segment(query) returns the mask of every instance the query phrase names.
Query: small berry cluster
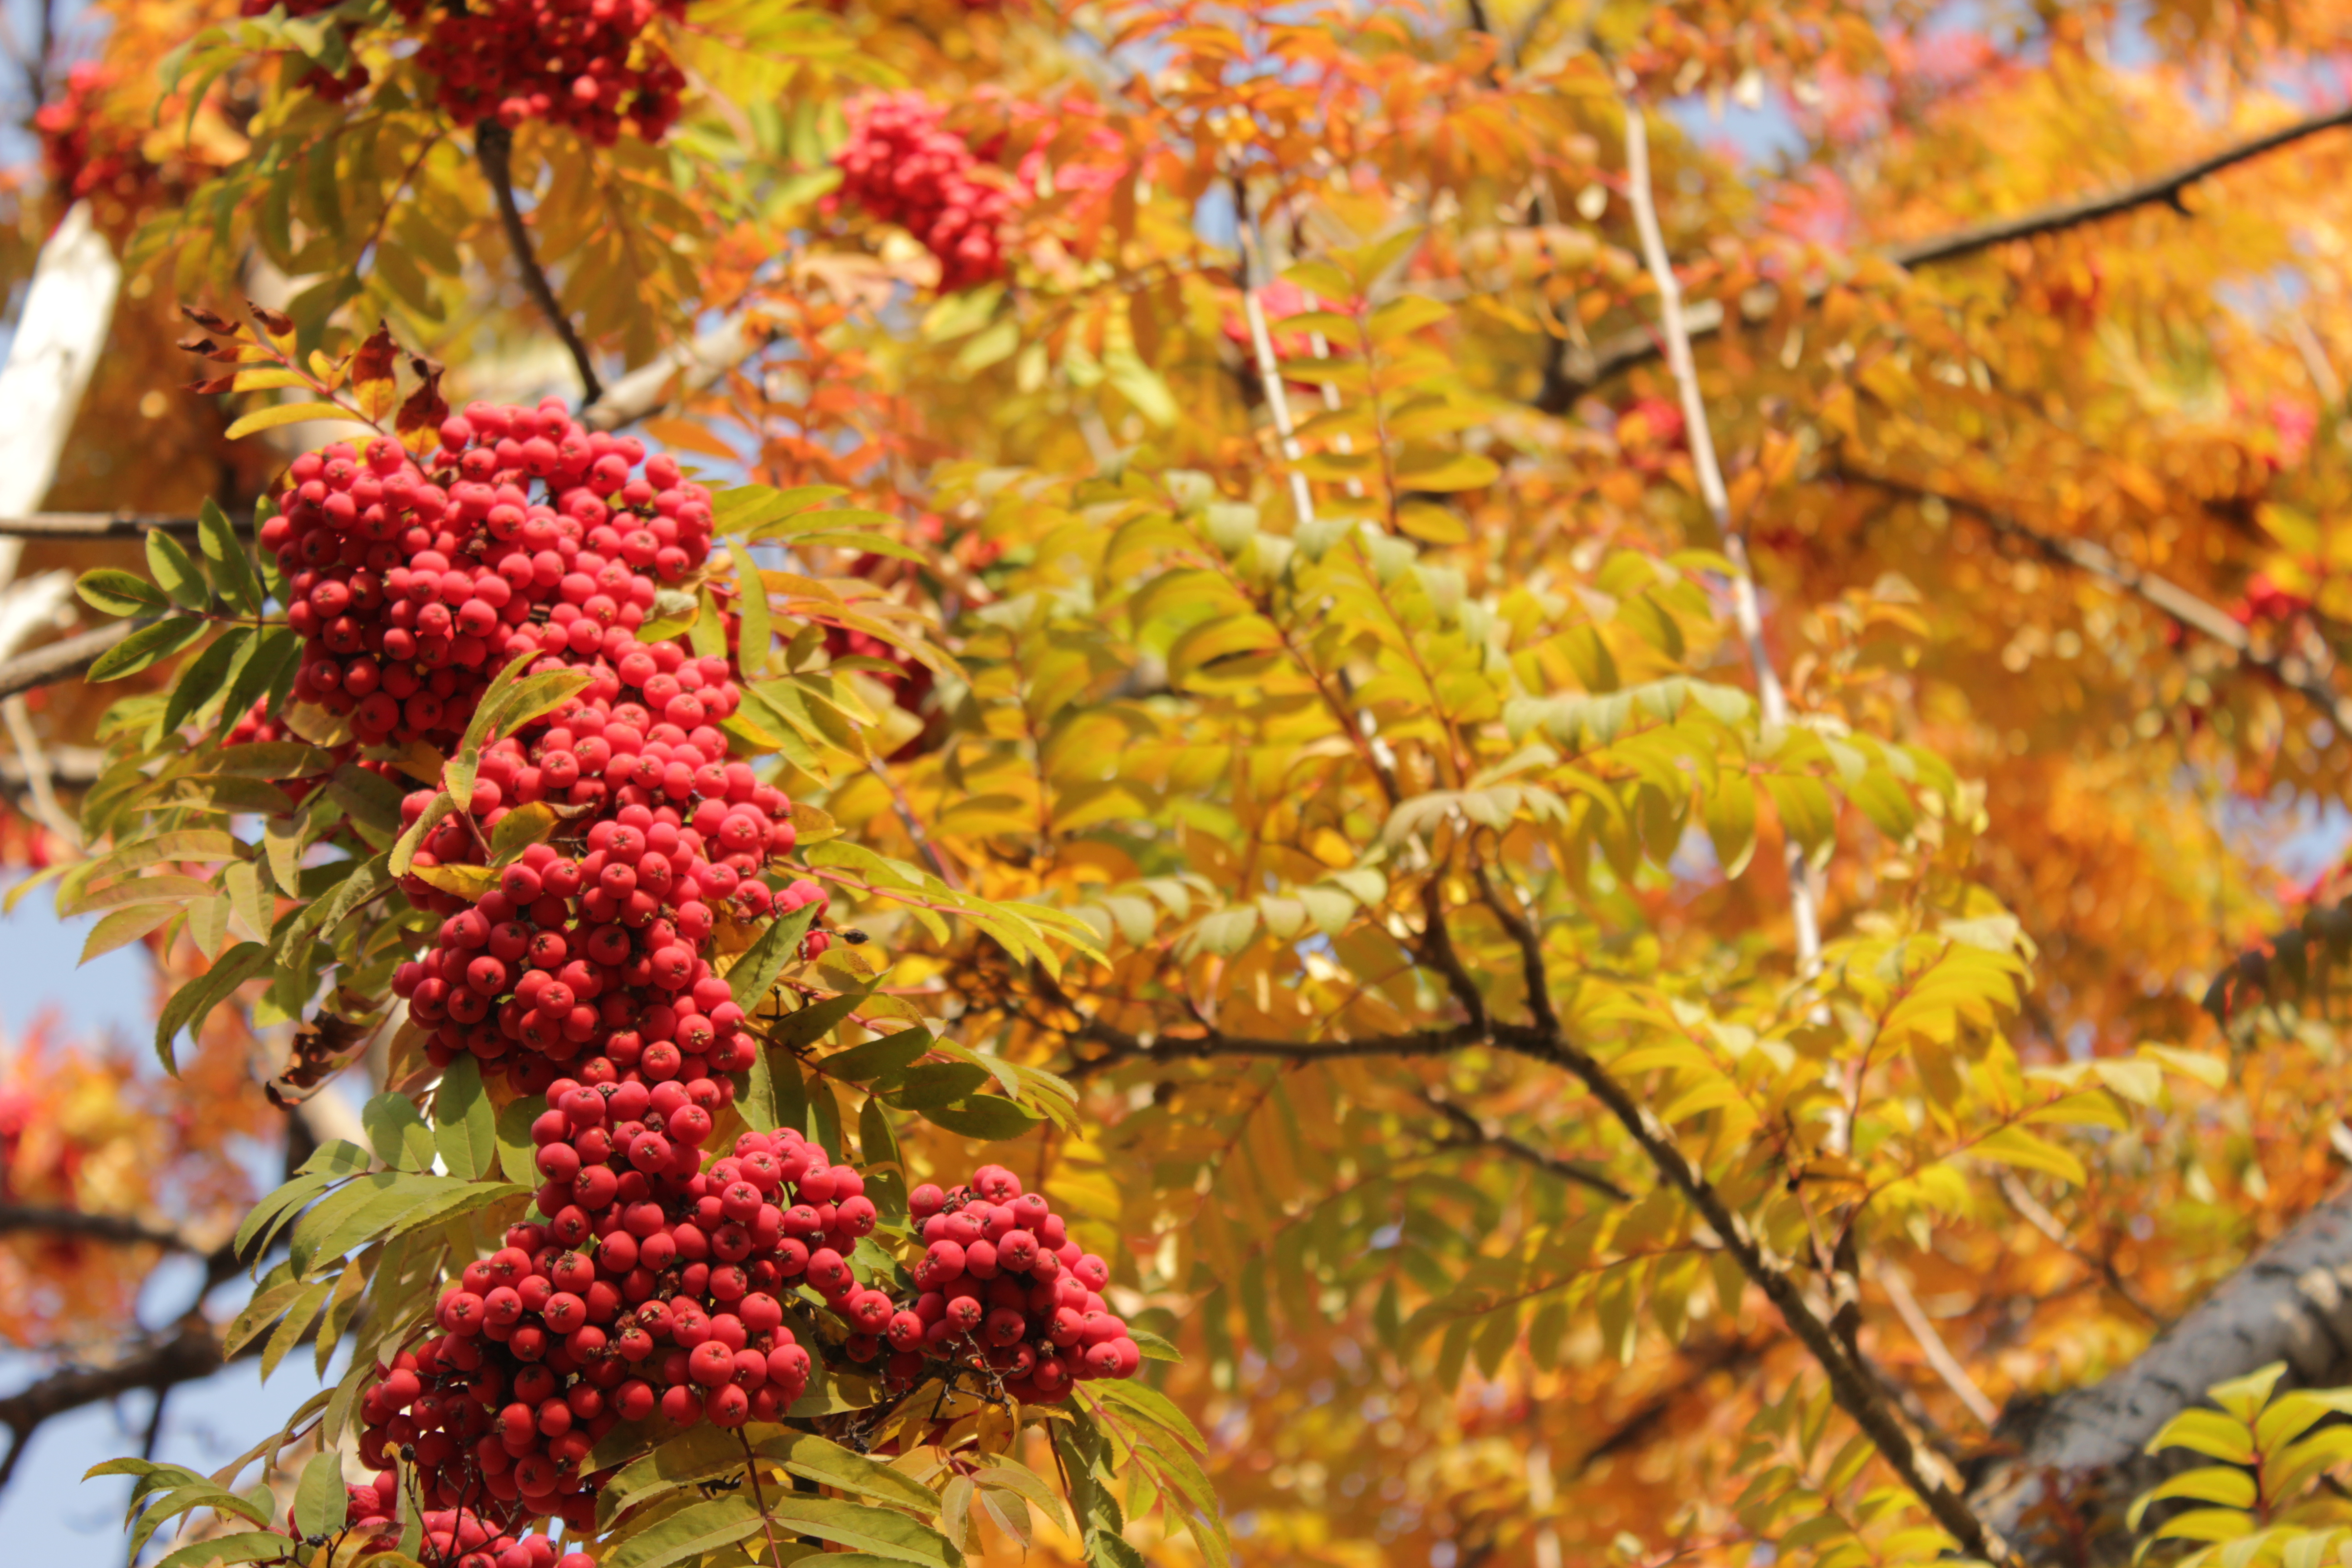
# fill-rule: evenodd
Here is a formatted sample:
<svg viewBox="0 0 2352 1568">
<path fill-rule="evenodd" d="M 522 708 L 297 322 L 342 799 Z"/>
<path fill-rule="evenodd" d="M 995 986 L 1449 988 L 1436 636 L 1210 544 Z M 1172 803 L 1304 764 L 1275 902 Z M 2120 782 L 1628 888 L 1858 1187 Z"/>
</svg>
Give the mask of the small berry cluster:
<svg viewBox="0 0 2352 1568">
<path fill-rule="evenodd" d="M 700 1081 L 749 1068 L 756 1047 L 726 981 L 712 971 L 706 951 L 722 911 L 746 922 L 827 902 L 818 885 L 803 878 L 773 894 L 760 875 L 768 858 L 791 852 L 796 839 L 787 800 L 739 763 L 720 764 L 721 750 L 654 731 L 642 752 L 614 752 L 635 773 L 688 774 L 688 788 L 668 797 L 635 782 L 623 783 L 605 802 L 574 802 L 601 809 L 576 858 L 547 844 L 532 845 L 499 871 L 497 885 L 471 904 L 425 883 L 419 871 L 480 861 L 486 839 L 509 808 L 498 801 L 509 787 L 528 801 L 558 760 L 569 762 L 581 714 L 539 733 L 530 751 L 488 752 L 471 813 L 454 815 L 427 831 L 404 885 L 413 902 L 448 913 L 425 956 L 396 970 L 393 984 L 418 1025 L 432 1030 L 427 1054 L 440 1066 L 464 1052 L 488 1063 L 504 1061 L 519 1091 L 543 1092 L 562 1063 L 589 1086 Z M 404 818 L 413 825 L 434 796 L 419 790 L 404 801 Z M 829 945 L 829 933 L 814 931 L 802 940 L 802 956 L 814 958 Z M 594 742 L 621 731 L 624 744 L 638 732 L 619 717 Z"/>
<path fill-rule="evenodd" d="M 478 404 L 442 425 L 442 447 L 423 468 L 390 437 L 371 440 L 362 454 L 341 442 L 294 461 L 283 515 L 267 521 L 259 533 L 289 581 L 289 625 L 307 642 L 296 694 L 350 718 L 354 734 L 369 745 L 418 739 L 444 747 L 461 735 L 489 671 L 523 653 L 625 657 L 664 582 L 683 580 L 709 553 L 711 519 L 707 490 L 682 482 L 674 460 L 646 457 L 641 442 L 583 430 L 552 398 L 537 411 Z"/>
<path fill-rule="evenodd" d="M 506 1248 L 467 1268 L 464 1282 L 444 1296 L 437 1316 L 445 1330 L 382 1367 L 362 1399 L 359 1457 L 368 1465 L 388 1470 L 395 1458 L 412 1465 L 421 1503 L 438 1510 L 465 1510 L 484 1528 L 509 1531 L 552 1516 L 582 1529 L 593 1521 L 595 1500 L 579 1468 L 598 1438 L 623 1419 L 617 1391 L 626 1368 L 601 1352 L 606 1336 L 589 1319 L 594 1310 L 580 1283 L 586 1261 L 550 1245 L 539 1226 L 519 1226 L 509 1230 Z M 447 1542 L 434 1542 L 441 1561 L 451 1561 Z M 470 1303 L 470 1318 L 452 1310 L 452 1301 Z M 600 1302 L 608 1321 L 618 1303 Z"/>
<path fill-rule="evenodd" d="M 556 1242 L 586 1248 L 588 1302 L 613 1326 L 605 1355 L 624 1366 L 619 1405 L 631 1420 L 658 1410 L 674 1425 L 708 1419 L 722 1427 L 774 1419 L 804 1392 L 812 1362 L 785 1322 L 782 1298 L 804 1280 L 830 1299 L 856 1290 L 845 1257 L 878 1221 L 859 1173 L 789 1131 L 772 1135 L 747 1131 L 705 1171 L 702 1152 L 721 1100 L 708 1082 L 591 1085 L 563 1079 L 550 1087 L 551 1106 L 531 1127 L 542 1184 L 535 1202 Z"/>
<path fill-rule="evenodd" d="M 406 25 L 423 29 L 423 41 L 414 58 L 434 79 L 436 101 L 462 129 L 488 120 L 511 129 L 531 119 L 565 126 L 600 145 L 613 145 L 626 125 L 649 142 L 660 141 L 679 118 L 685 74 L 646 32 L 656 16 L 682 17 L 686 0 L 397 0 L 393 7 Z M 369 84 L 370 70 L 356 60 L 340 76 L 314 67 L 298 83 L 331 102 L 342 102 Z M 241 0 L 241 14 L 253 18 L 281 5 L 297 18 L 332 9 L 340 0 Z M 356 27 L 341 23 L 348 40 Z"/>
<path fill-rule="evenodd" d="M 906 228 L 938 258 L 941 270 L 939 287 L 943 292 L 969 288 L 1001 278 L 1004 269 L 1003 227 L 1012 210 L 1012 192 L 976 176 L 982 163 L 965 139 L 942 127 L 943 109 L 917 91 L 904 91 L 870 97 L 853 109 L 849 140 L 837 157 L 844 184 L 826 203 L 856 205 L 874 218 Z"/>
<path fill-rule="evenodd" d="M 141 151 L 138 134 L 104 116 L 100 100 L 116 82 L 118 73 L 96 62 L 80 62 L 69 69 L 62 96 L 38 108 L 33 122 L 40 138 L 45 166 L 52 187 L 68 202 L 105 192 L 129 198 L 136 194 L 136 186 L 152 172 Z"/>
<path fill-rule="evenodd" d="M 1040 1194 L 1024 1194 L 1015 1174 L 993 1163 L 975 1170 L 970 1184 L 947 1192 L 928 1183 L 909 1194 L 909 1205 L 928 1248 L 913 1272 L 919 1293 L 874 1324 L 851 1303 L 852 1321 L 862 1332 L 846 1342 L 851 1359 L 870 1362 L 888 1348 L 886 1372 L 894 1386 L 910 1386 L 940 1359 L 992 1375 L 1013 1398 L 1027 1403 L 1060 1403 L 1076 1381 L 1132 1376 L 1141 1363 L 1139 1347 L 1098 1293 L 1108 1282 L 1108 1266 L 1068 1237 L 1065 1222 Z"/>
<path fill-rule="evenodd" d="M 613 145 L 627 122 L 648 143 L 660 141 L 679 118 L 685 75 L 646 32 L 657 15 L 682 18 L 686 0 L 475 0 L 436 12 L 416 57 L 419 66 L 437 78 L 439 104 L 461 128 L 491 120 L 510 129 L 536 119 L 569 128 L 600 145 Z M 413 24 L 424 16 L 424 0 L 396 0 L 396 6 Z"/>
<path fill-rule="evenodd" d="M 454 1568 L 594 1568 L 593 1559 L 583 1552 L 561 1553 L 552 1539 L 541 1533 L 516 1536 L 492 1525 L 479 1508 L 452 1507 L 419 1510 L 420 1549 L 429 1560 Z M 381 1468 L 368 1484 L 347 1486 L 346 1531 L 361 1536 L 361 1554 L 397 1552 L 401 1526 L 396 1516 L 399 1483 L 397 1468 Z M 289 1510 L 287 1532 L 292 1533 L 293 1522 Z"/>
<path fill-rule="evenodd" d="M 368 85 L 372 73 L 354 58 L 341 74 L 333 73 L 318 65 L 304 73 L 297 84 L 331 103 L 342 103 Z M 248 18 L 262 17 L 281 5 L 291 19 L 306 17 L 336 8 L 341 0 L 240 0 L 240 16 Z M 353 23 L 340 23 L 347 46 L 355 37 L 358 29 Z"/>
</svg>

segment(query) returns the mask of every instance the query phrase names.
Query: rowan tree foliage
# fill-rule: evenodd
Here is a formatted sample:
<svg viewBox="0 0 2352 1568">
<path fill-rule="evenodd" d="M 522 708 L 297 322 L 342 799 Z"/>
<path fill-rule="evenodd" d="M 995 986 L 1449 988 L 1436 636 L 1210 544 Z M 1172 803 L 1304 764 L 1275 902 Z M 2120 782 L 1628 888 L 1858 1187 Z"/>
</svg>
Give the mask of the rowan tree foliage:
<svg viewBox="0 0 2352 1568">
<path fill-rule="evenodd" d="M 0 1404 L 10 1470 L 47 1417 L 92 1401 L 352 1346 L 349 1375 L 216 1474 L 131 1458 L 134 1558 L 521 1568 L 866 1561 L 1493 1563 L 2324 1562 L 2339 1553 L 2352 1244 L 2334 973 L 2352 949 L 2338 870 L 2281 876 L 2342 808 L 2352 589 L 2330 523 L 2347 491 L 2341 8 L 1210 5 L 1192 0 L 98 2 L 25 63 L 41 95 L 5 263 L 20 279 L 121 266 L 92 321 L 89 381 L 11 394 L 80 413 L 16 507 L 0 628 L 16 884 L 154 961 L 161 1069 L 48 1039 L 11 1055 L 0 1111 L 8 1336 L 58 1365 Z M 201 1258 L 205 1293 L 165 1331 L 91 1341 L 164 1254 Z M 285 1125 L 287 1185 L 247 1192 L 227 1141 Z M 1773 126 L 1770 147 L 1726 142 L 1727 111 Z"/>
</svg>

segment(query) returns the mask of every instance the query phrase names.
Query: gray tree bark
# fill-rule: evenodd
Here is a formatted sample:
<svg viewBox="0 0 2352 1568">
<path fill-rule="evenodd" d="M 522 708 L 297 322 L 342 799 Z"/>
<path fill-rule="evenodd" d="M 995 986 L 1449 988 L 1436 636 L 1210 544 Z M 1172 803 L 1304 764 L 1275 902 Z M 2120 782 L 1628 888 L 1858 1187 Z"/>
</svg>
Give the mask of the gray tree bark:
<svg viewBox="0 0 2352 1568">
<path fill-rule="evenodd" d="M 2014 1403 L 1996 1433 L 2017 1446 L 1984 1467 L 1969 1494 L 1975 1510 L 2032 1561 L 2053 1564 L 2124 1560 L 2133 1544 L 2121 1521 L 2134 1497 L 2179 1467 L 2179 1456 L 2148 1457 L 2144 1446 L 2176 1413 L 2203 1402 L 2206 1388 L 2278 1361 L 2287 1363 L 2289 1383 L 2325 1386 L 2352 1376 L 2352 1184 L 2324 1200 L 2225 1281 L 2133 1362 L 2097 1383 L 2034 1404 Z"/>
</svg>

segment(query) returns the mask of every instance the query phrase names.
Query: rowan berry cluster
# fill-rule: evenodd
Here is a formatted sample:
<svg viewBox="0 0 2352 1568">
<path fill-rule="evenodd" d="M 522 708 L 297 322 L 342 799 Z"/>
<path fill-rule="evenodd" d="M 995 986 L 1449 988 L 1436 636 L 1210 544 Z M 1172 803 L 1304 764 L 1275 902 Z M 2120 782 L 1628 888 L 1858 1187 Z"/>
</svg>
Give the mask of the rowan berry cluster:
<svg viewBox="0 0 2352 1568">
<path fill-rule="evenodd" d="M 82 62 L 69 68 L 62 96 L 39 107 L 33 122 L 40 140 L 45 167 L 53 188 L 68 202 L 111 190 L 128 197 L 150 173 L 135 132 L 104 117 L 100 99 L 115 83 L 116 72 L 96 62 Z"/>
<path fill-rule="evenodd" d="M 604 1336 L 589 1323 L 584 1297 L 558 1284 L 573 1284 L 582 1261 L 549 1245 L 536 1226 L 510 1228 L 505 1249 L 467 1268 L 465 1281 L 444 1297 L 438 1315 L 445 1331 L 398 1355 L 362 1396 L 362 1462 L 388 1470 L 395 1459 L 411 1465 L 420 1502 L 434 1510 L 459 1510 L 486 1532 L 513 1531 L 551 1516 L 583 1528 L 593 1521 L 593 1495 L 579 1468 L 598 1438 L 622 1419 L 614 1394 L 625 1369 L 600 1352 Z M 437 1557 L 450 1561 L 449 1542 L 434 1541 Z M 470 1303 L 470 1317 L 451 1310 L 453 1300 Z M 485 1304 L 487 1292 L 499 1300 L 496 1313 Z M 444 1528 L 463 1531 L 455 1519 Z"/>
<path fill-rule="evenodd" d="M 368 85 L 372 75 L 365 66 L 353 58 L 340 75 L 317 65 L 305 72 L 297 84 L 331 103 L 341 103 Z M 341 0 L 240 0 L 240 16 L 248 18 L 261 17 L 282 5 L 289 17 L 302 18 L 335 8 Z M 356 37 L 356 25 L 346 22 L 340 24 L 347 46 Z"/>
<path fill-rule="evenodd" d="M 714 973 L 705 952 L 722 911 L 746 922 L 827 902 L 817 884 L 802 878 L 773 894 L 760 875 L 769 858 L 789 853 L 796 841 L 787 800 L 740 763 L 720 763 L 720 746 L 636 728 L 625 714 L 593 736 L 573 731 L 594 710 L 578 714 L 486 756 L 471 812 L 453 815 L 426 833 L 406 884 L 412 902 L 448 913 L 425 956 L 397 970 L 393 989 L 409 1001 L 411 1018 L 432 1032 L 427 1053 L 440 1065 L 465 1052 L 487 1063 L 502 1062 L 519 1091 L 542 1093 L 563 1065 L 589 1086 L 708 1082 L 750 1067 L 756 1047 L 726 981 Z M 547 844 L 532 845 L 499 871 L 497 885 L 471 904 L 425 883 L 417 871 L 478 862 L 509 807 L 498 799 L 510 787 L 520 801 L 544 797 L 546 775 L 570 771 L 577 744 L 605 769 L 568 787 L 573 804 L 600 811 L 572 856 Z M 434 793 L 419 790 L 403 803 L 405 820 L 418 820 Z M 830 942 L 825 931 L 803 938 L 802 955 L 814 958 Z M 682 784 L 676 795 L 635 781 L 649 775 Z M 627 779 L 600 801 L 580 788 Z"/>
<path fill-rule="evenodd" d="M 378 437 L 361 452 L 342 442 L 295 460 L 283 513 L 259 531 L 289 581 L 289 626 L 307 642 L 296 694 L 350 718 L 354 734 L 369 745 L 418 739 L 443 747 L 461 735 L 490 672 L 524 652 L 625 658 L 663 582 L 683 580 L 707 556 L 711 534 L 708 491 L 682 482 L 676 464 L 630 438 L 587 433 L 552 399 L 535 410 L 476 404 L 441 426 L 442 447 L 422 467 L 394 440 Z"/>
<path fill-rule="evenodd" d="M 434 78 L 435 99 L 462 129 L 488 120 L 512 129 L 529 119 L 566 126 L 601 145 L 612 145 L 627 125 L 646 142 L 659 142 L 679 117 L 685 74 L 646 32 L 657 16 L 682 16 L 686 0 L 394 0 L 394 9 L 408 26 L 423 29 L 415 62 Z M 370 70 L 356 60 L 340 76 L 314 67 L 298 84 L 331 102 L 341 102 L 369 84 Z M 244 16 L 260 16 L 281 4 L 298 18 L 334 8 L 339 0 L 240 0 Z M 356 29 L 343 23 L 347 41 Z"/>
<path fill-rule="evenodd" d="M 943 109 L 917 91 L 903 91 L 868 98 L 853 109 L 849 140 L 837 157 L 844 184 L 827 204 L 854 204 L 877 219 L 904 227 L 936 256 L 941 269 L 940 289 L 949 291 L 973 287 L 1002 276 L 1004 267 L 1002 228 L 1012 211 L 1012 192 L 976 176 L 982 163 L 964 139 L 942 126 Z"/>
<path fill-rule="evenodd" d="M 436 11 L 415 58 L 437 81 L 437 100 L 457 124 L 466 128 L 487 119 L 512 128 L 528 120 L 543 120 L 572 130 L 600 145 L 612 145 L 627 123 L 647 142 L 658 142 L 678 119 L 685 75 L 646 32 L 657 15 L 682 17 L 686 0 L 476 0 Z M 424 0 L 398 0 L 397 7 L 414 24 L 424 16 Z"/>
<path fill-rule="evenodd" d="M 515 1525 L 495 1525 L 481 1507 L 454 1507 L 419 1510 L 420 1547 L 426 1559 L 454 1568 L 593 1568 L 593 1559 L 583 1552 L 560 1554 L 553 1540 L 543 1534 L 509 1534 Z M 347 1485 L 346 1531 L 361 1538 L 360 1554 L 397 1551 L 401 1527 L 397 1515 L 400 1472 L 389 1464 L 364 1485 Z M 289 1509 L 288 1533 L 293 1533 L 294 1522 Z"/>
<path fill-rule="evenodd" d="M 928 1249 L 912 1272 L 919 1293 L 887 1314 L 852 1300 L 847 1314 L 860 1331 L 845 1344 L 852 1360 L 873 1361 L 887 1347 L 887 1374 L 893 1385 L 908 1386 L 929 1373 L 933 1362 L 943 1360 L 992 1375 L 1009 1395 L 1024 1403 L 1060 1403 L 1076 1381 L 1132 1376 L 1141 1362 L 1139 1347 L 1098 1292 L 1108 1283 L 1108 1265 L 1068 1237 L 1065 1222 L 1040 1194 L 1024 1194 L 1017 1175 L 992 1163 L 975 1170 L 970 1184 L 947 1191 L 928 1183 L 909 1194 L 909 1206 Z"/>
</svg>

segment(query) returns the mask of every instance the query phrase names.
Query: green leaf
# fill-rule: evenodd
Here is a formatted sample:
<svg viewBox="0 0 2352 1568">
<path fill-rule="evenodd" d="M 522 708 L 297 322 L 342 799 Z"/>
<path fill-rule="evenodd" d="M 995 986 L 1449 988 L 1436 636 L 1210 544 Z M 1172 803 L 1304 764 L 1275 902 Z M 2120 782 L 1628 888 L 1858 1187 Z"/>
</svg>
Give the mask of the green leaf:
<svg viewBox="0 0 2352 1568">
<path fill-rule="evenodd" d="M 963 1136 L 986 1141 L 1006 1141 L 1021 1137 L 1045 1119 L 1042 1115 L 1013 1100 L 992 1095 L 973 1095 L 961 1104 L 921 1111 L 925 1119 Z"/>
<path fill-rule="evenodd" d="M 1803 775 L 1767 773 L 1760 780 L 1772 800 L 1785 833 L 1811 857 L 1824 855 L 1833 844 L 1835 833 L 1835 806 L 1827 790 L 1818 779 Z"/>
<path fill-rule="evenodd" d="M 535 1163 L 536 1147 L 530 1130 L 537 1114 L 546 1109 L 544 1102 L 526 1097 L 511 1101 L 497 1114 L 495 1132 L 500 1173 L 509 1180 L 533 1180 L 537 1174 Z"/>
<path fill-rule="evenodd" d="M 128 572 L 108 567 L 83 573 L 77 582 L 77 592 L 85 602 L 102 612 L 119 616 L 131 617 L 168 613 L 172 606 L 172 600 L 156 584 Z"/>
<path fill-rule="evenodd" d="M 1969 1145 L 1966 1152 L 1979 1158 L 2055 1174 L 2078 1186 L 2087 1185 L 2087 1175 L 2079 1160 L 2069 1152 L 2019 1126 L 2002 1128 Z"/>
<path fill-rule="evenodd" d="M 751 561 L 747 549 L 740 554 L 739 582 L 742 591 L 738 601 L 740 625 L 739 664 L 746 679 L 756 680 L 764 678 L 768 671 L 772 643 L 772 633 L 766 585 L 756 564 Z"/>
<path fill-rule="evenodd" d="M 347 1517 L 346 1495 L 341 1472 L 341 1455 L 334 1452 L 320 1452 L 307 1462 L 298 1483 L 292 1512 L 296 1529 L 306 1538 L 341 1530 Z"/>
<path fill-rule="evenodd" d="M 2243 1469 L 2224 1466 L 2208 1466 L 2186 1471 L 2170 1479 L 2137 1499 L 2127 1515 L 2127 1527 L 2137 1531 L 2147 1509 L 2158 1501 L 2168 1499 L 2187 1499 L 2242 1510 L 2252 1509 L 2258 1496 L 2254 1478 Z"/>
<path fill-rule="evenodd" d="M 250 626 L 233 627 L 211 644 L 173 679 L 163 713 L 163 729 L 173 732 L 224 688 L 239 658 L 246 655 L 257 634 Z"/>
<path fill-rule="evenodd" d="M 144 544 L 151 574 L 171 601 L 185 610 L 202 610 L 209 605 L 211 595 L 203 569 L 170 534 L 161 530 L 151 530 L 145 534 Z"/>
<path fill-rule="evenodd" d="M 855 1083 L 868 1083 L 912 1064 L 930 1050 L 934 1038 L 927 1030 L 913 1027 L 816 1059 L 813 1065 L 829 1076 Z"/>
<path fill-rule="evenodd" d="M 264 599 L 259 582 L 234 527 L 215 502 L 207 497 L 199 508 L 199 544 L 212 578 L 225 598 L 244 614 L 258 615 Z"/>
<path fill-rule="evenodd" d="M 726 976 L 733 998 L 748 1016 L 756 1016 L 786 963 L 797 954 L 800 942 L 815 918 L 819 906 L 813 902 L 774 921 L 749 949 L 738 956 Z"/>
<path fill-rule="evenodd" d="M 90 683 L 103 683 L 132 675 L 186 647 L 205 633 L 210 623 L 194 616 L 177 616 L 140 627 L 95 659 L 85 678 Z"/>
<path fill-rule="evenodd" d="M 626 1539 L 602 1558 L 601 1568 L 668 1568 L 740 1541 L 762 1528 L 760 1515 L 748 1495 L 721 1497 L 695 1504 Z"/>
<path fill-rule="evenodd" d="M 501 817 L 490 838 L 490 859 L 493 866 L 503 867 L 520 856 L 530 846 L 548 840 L 562 821 L 553 806 L 544 802 L 534 802 L 514 808 Z"/>
<path fill-rule="evenodd" d="M 180 1547 L 162 1559 L 154 1568 L 208 1568 L 215 1564 L 236 1564 L 291 1560 L 294 1543 L 284 1534 L 265 1531 L 228 1535 Z"/>
<path fill-rule="evenodd" d="M 445 1070 L 433 1101 L 436 1149 L 450 1174 L 466 1182 L 488 1176 L 498 1155 L 496 1116 L 482 1082 L 478 1063 L 470 1054 L 456 1057 Z M 532 1166 L 507 1173 L 510 1181 L 535 1176 Z"/>
<path fill-rule="evenodd" d="M 908 1068 L 896 1085 L 885 1090 L 892 1104 L 905 1110 L 925 1110 L 952 1104 L 991 1081 L 993 1076 L 987 1067 L 967 1062 L 921 1064 Z"/>
<path fill-rule="evenodd" d="M 403 833 L 389 853 L 387 867 L 392 876 L 396 878 L 408 876 L 413 868 L 415 856 L 425 835 L 443 819 L 457 809 L 457 803 L 446 790 L 435 796 L 414 824 Z"/>
<path fill-rule="evenodd" d="M 789 1527 L 794 1533 L 811 1536 L 896 1562 L 921 1564 L 928 1568 L 959 1568 L 962 1555 L 940 1532 L 887 1509 L 838 1500 L 809 1498 L 797 1493 L 771 1500 L 768 1513 L 778 1524 Z"/>
<path fill-rule="evenodd" d="M 915 1508 L 935 1517 L 940 1503 L 937 1493 L 888 1465 L 841 1447 L 813 1433 L 789 1432 L 757 1445 L 759 1454 L 777 1461 L 791 1473 L 824 1485 Z"/>
<path fill-rule="evenodd" d="M 157 1056 L 167 1071 L 176 1075 L 174 1041 L 183 1027 L 196 1035 L 215 1006 L 228 997 L 237 986 L 259 973 L 269 958 L 269 949 L 258 942 L 247 942 L 227 951 L 205 973 L 184 984 L 168 1001 L 159 1020 L 155 1039 Z"/>
<path fill-rule="evenodd" d="M 293 404 L 272 405 L 239 418 L 226 431 L 226 438 L 233 441 L 261 431 L 315 419 L 348 423 L 353 418 L 350 411 L 333 403 L 312 402 Z M 333 226 L 340 224 L 340 209 L 331 202 L 320 215 Z M 336 160 L 330 156 L 313 161 L 313 167 L 324 166 L 331 182 Z"/>
<path fill-rule="evenodd" d="M 432 1130 L 406 1095 L 387 1091 L 373 1098 L 362 1110 L 362 1121 L 378 1161 L 394 1169 L 416 1173 L 429 1172 L 436 1150 Z"/>
</svg>

